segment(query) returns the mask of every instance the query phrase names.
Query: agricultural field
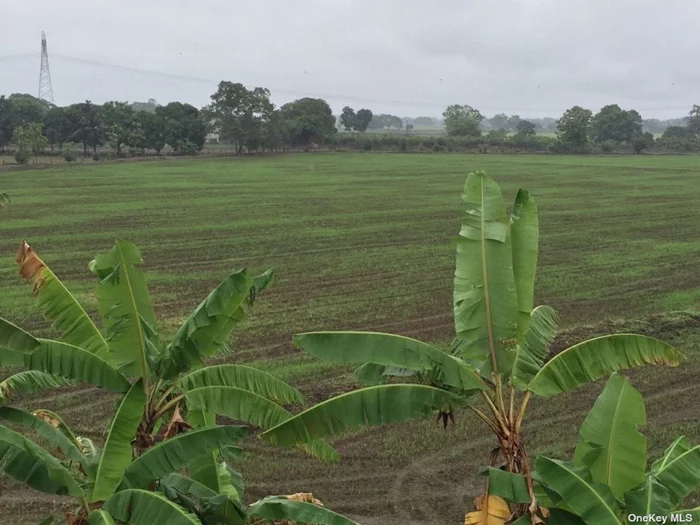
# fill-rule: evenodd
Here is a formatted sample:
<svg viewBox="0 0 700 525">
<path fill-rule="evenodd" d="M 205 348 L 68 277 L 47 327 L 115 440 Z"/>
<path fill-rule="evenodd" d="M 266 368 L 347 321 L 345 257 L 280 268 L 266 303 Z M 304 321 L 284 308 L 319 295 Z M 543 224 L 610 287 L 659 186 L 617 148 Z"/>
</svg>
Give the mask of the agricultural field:
<svg viewBox="0 0 700 525">
<path fill-rule="evenodd" d="M 554 348 L 610 331 L 634 331 L 656 336 L 675 344 L 688 358 L 678 370 L 645 368 L 628 375 L 645 396 L 650 425 L 644 431 L 653 457 L 681 433 L 699 443 L 697 396 L 700 367 L 700 226 L 696 215 L 700 192 L 700 166 L 696 157 L 382 154 L 300 154 L 250 158 L 196 159 L 60 167 L 42 170 L 0 173 L 0 191 L 8 192 L 13 205 L 0 211 L 0 315 L 41 336 L 52 333 L 33 305 L 30 286 L 19 281 L 13 259 L 18 245 L 24 238 L 84 303 L 96 310 L 95 282 L 87 267 L 94 255 L 109 250 L 118 236 L 140 246 L 162 333 L 171 334 L 182 320 L 230 270 L 245 267 L 255 270 L 275 267 L 275 284 L 260 295 L 246 328 L 237 333 L 227 361 L 252 363 L 300 387 L 310 404 L 355 387 L 351 369 L 313 360 L 290 345 L 293 332 L 351 329 L 398 333 L 445 345 L 453 335 L 451 301 L 455 248 L 461 210 L 460 192 L 469 171 L 485 170 L 499 181 L 510 203 L 519 187 L 530 189 L 540 207 L 540 262 L 537 279 L 537 301 L 557 308 L 563 328 Z M 477 474 L 495 443 L 471 414 L 464 412 L 445 430 L 430 419 L 371 429 L 334 440 L 342 460 L 327 465 L 294 450 L 273 449 L 252 436 L 239 463 L 246 479 L 250 499 L 275 493 L 313 492 L 325 505 L 369 525 L 459 523 L 468 505 L 483 488 Z M 603 383 L 534 405 L 524 432 L 531 451 L 570 458 L 580 424 Z M 28 406 L 59 410 L 78 433 L 99 441 L 116 399 L 98 390 L 74 387 L 24 400 Z M 0 484 L 0 523 L 35 523 L 63 500 L 32 493 L 2 477 Z"/>
</svg>

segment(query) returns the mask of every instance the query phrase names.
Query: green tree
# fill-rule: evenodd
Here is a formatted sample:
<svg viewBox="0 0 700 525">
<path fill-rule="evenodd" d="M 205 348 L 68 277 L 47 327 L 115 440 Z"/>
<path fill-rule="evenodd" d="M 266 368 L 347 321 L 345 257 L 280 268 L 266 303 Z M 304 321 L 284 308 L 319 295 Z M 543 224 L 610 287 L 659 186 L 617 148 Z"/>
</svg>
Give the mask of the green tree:
<svg viewBox="0 0 700 525">
<path fill-rule="evenodd" d="M 517 125 L 516 131 L 518 135 L 525 137 L 532 137 L 536 135 L 536 129 L 535 124 L 529 121 L 525 120 L 521 120 Z"/>
<path fill-rule="evenodd" d="M 0 151 L 4 151 L 4 147 L 10 143 L 13 133 L 11 101 L 4 96 L 0 96 Z"/>
<path fill-rule="evenodd" d="M 83 143 L 84 155 L 87 155 L 87 150 L 90 146 L 95 154 L 98 146 L 103 144 L 106 137 L 106 130 L 98 106 L 93 105 L 89 100 L 84 103 L 74 104 L 68 108 L 68 117 L 71 123 L 72 134 L 71 139 Z"/>
<path fill-rule="evenodd" d="M 212 103 L 205 108 L 204 112 L 212 127 L 219 132 L 221 139 L 234 145 L 239 154 L 245 146 L 250 150 L 257 149 L 262 141 L 263 127 L 274 110 L 274 106 L 269 99 L 270 95 L 269 90 L 259 87 L 250 90 L 241 84 L 223 81 L 219 83 L 217 91 L 211 96 Z"/>
<path fill-rule="evenodd" d="M 481 124 L 484 117 L 479 111 L 467 105 L 457 105 L 455 104 L 448 107 L 443 113 L 444 124 L 448 134 L 452 136 L 472 136 L 476 137 L 481 136 Z"/>
<path fill-rule="evenodd" d="M 624 142 L 631 143 L 634 138 L 642 134 L 642 121 L 641 116 L 637 111 L 633 110 L 626 111 L 621 109 L 618 105 L 607 105 L 600 110 L 591 120 L 591 132 L 593 140 L 599 143 L 606 141 L 611 141 L 618 144 Z"/>
<path fill-rule="evenodd" d="M 494 115 L 491 119 L 488 119 L 488 123 L 492 129 L 509 129 L 509 119 L 508 115 L 504 113 Z"/>
<path fill-rule="evenodd" d="M 400 117 L 388 114 L 379 114 L 377 115 L 373 115 L 368 126 L 369 129 L 378 130 L 384 130 L 394 128 L 398 130 L 403 128 L 403 122 Z"/>
<path fill-rule="evenodd" d="M 136 123 L 136 119 L 134 111 L 128 103 L 122 102 L 110 101 L 101 106 L 100 111 L 101 118 L 106 130 L 107 136 L 117 155 L 122 155 L 122 146 L 130 145 L 130 141 L 134 138 L 133 134 Z"/>
<path fill-rule="evenodd" d="M 358 111 L 353 121 L 353 129 L 358 132 L 365 132 L 373 118 L 373 114 L 371 110 L 363 108 Z"/>
<path fill-rule="evenodd" d="M 54 106 L 47 113 L 44 119 L 44 132 L 53 148 L 54 145 L 61 149 L 64 143 L 70 140 L 73 131 L 67 108 Z"/>
<path fill-rule="evenodd" d="M 206 137 L 206 126 L 203 115 L 201 115 L 198 109 L 189 104 L 177 102 L 172 102 L 166 105 L 156 108 L 155 114 L 162 119 L 163 125 L 163 135 L 165 142 L 171 146 L 174 151 L 178 151 L 180 147 L 184 142 L 188 141 L 195 145 L 198 150 L 202 150 Z"/>
<path fill-rule="evenodd" d="M 50 107 L 48 103 L 33 96 L 28 94 L 19 94 L 15 93 L 10 95 L 8 99 L 11 103 L 10 105 L 11 113 L 11 120 L 13 129 L 20 126 L 32 123 L 42 123 L 46 114 Z"/>
<path fill-rule="evenodd" d="M 355 123 L 356 115 L 354 109 L 346 105 L 342 110 L 340 117 L 340 124 L 344 127 L 345 131 L 350 131 L 355 128 Z"/>
<path fill-rule="evenodd" d="M 20 162 L 25 159 L 31 154 L 36 158 L 48 145 L 48 139 L 43 135 L 42 123 L 31 123 L 19 126 L 14 130 L 13 141 L 16 144 L 18 152 L 16 159 Z"/>
<path fill-rule="evenodd" d="M 281 116 L 285 120 L 289 134 L 289 139 L 292 146 L 300 145 L 307 148 L 313 143 L 323 143 L 337 132 L 331 110 L 325 99 L 303 98 L 286 104 L 281 107 Z"/>
<path fill-rule="evenodd" d="M 524 475 L 527 483 L 526 495 L 530 513 L 536 514 L 539 506 L 534 491 L 528 458 L 521 433 L 523 419 L 532 396 L 551 397 L 604 377 L 622 369 L 649 364 L 677 365 L 683 356 L 678 351 L 657 339 L 633 334 L 617 334 L 600 337 L 576 344 L 547 360 L 556 331 L 556 314 L 551 307 L 534 305 L 534 284 L 538 247 L 538 216 L 536 204 L 526 191 L 520 189 L 509 217 L 498 185 L 482 172 L 469 174 L 463 197 L 466 207 L 458 240 L 453 302 L 456 337 L 450 354 L 420 341 L 397 335 L 371 332 L 322 332 L 294 335 L 295 344 L 318 358 L 360 364 L 355 376 L 362 383 L 372 385 L 325 401 L 263 433 L 262 438 L 274 444 L 293 445 L 345 432 L 354 427 L 399 422 L 438 410 L 438 417 L 446 425 L 457 409 L 465 407 L 478 417 L 495 435 L 498 447 L 492 455 L 490 464 L 507 472 Z M 415 382 L 383 384 L 391 377 L 411 378 Z M 511 509 L 519 516 L 528 506 Z"/>
<path fill-rule="evenodd" d="M 165 145 L 165 122 L 163 117 L 154 111 L 155 112 L 143 111 L 136 112 L 136 121 L 139 124 L 144 136 L 143 147 L 149 149 L 155 150 L 158 156 Z"/>
<path fill-rule="evenodd" d="M 589 133 L 589 129 L 592 117 L 592 112 L 579 106 L 574 106 L 566 111 L 557 122 L 557 135 L 558 139 L 565 148 L 572 150 L 579 150 L 584 148 L 588 143 Z"/>
<path fill-rule="evenodd" d="M 632 144 L 634 151 L 638 154 L 653 148 L 655 142 L 653 134 L 649 132 L 645 132 L 636 136 L 633 140 Z"/>
<path fill-rule="evenodd" d="M 434 126 L 435 124 L 434 120 L 430 117 L 422 116 L 418 116 L 413 122 L 414 125 L 419 126 Z"/>
<path fill-rule="evenodd" d="M 694 135 L 700 135 L 700 105 L 694 105 L 689 114 L 687 126 L 689 132 Z"/>
</svg>

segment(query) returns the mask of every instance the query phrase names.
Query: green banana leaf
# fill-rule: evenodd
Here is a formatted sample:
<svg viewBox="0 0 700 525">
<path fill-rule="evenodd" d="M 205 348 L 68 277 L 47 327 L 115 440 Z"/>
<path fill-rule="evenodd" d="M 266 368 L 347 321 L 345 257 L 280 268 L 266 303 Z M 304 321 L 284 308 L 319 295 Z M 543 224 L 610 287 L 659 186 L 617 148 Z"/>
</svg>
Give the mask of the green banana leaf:
<svg viewBox="0 0 700 525">
<path fill-rule="evenodd" d="M 512 383 L 520 390 L 527 390 L 529 384 L 540 370 L 549 353 L 551 344 L 555 338 L 557 330 L 557 315 L 555 310 L 549 306 L 541 305 L 533 310 L 530 316 L 528 326 L 522 341 L 517 347 L 512 379 Z"/>
<path fill-rule="evenodd" d="M 192 430 L 167 440 L 151 448 L 131 463 L 124 472 L 121 488 L 147 488 L 150 483 L 180 469 L 194 459 L 236 442 L 245 437 L 246 428 L 239 426 L 211 426 Z"/>
<path fill-rule="evenodd" d="M 540 479 L 549 487 L 562 497 L 563 501 L 585 522 L 589 525 L 624 525 L 620 509 L 613 494 L 607 486 L 594 483 L 588 470 L 584 467 L 577 467 L 571 464 L 539 456 L 536 461 L 536 470 Z"/>
<path fill-rule="evenodd" d="M 700 446 L 696 446 L 664 462 L 664 464 L 657 467 L 656 472 L 653 474 L 659 482 L 669 490 L 671 501 L 674 506 L 680 502 L 694 490 L 700 486 Z"/>
<path fill-rule="evenodd" d="M 235 387 L 225 386 L 210 386 L 193 389 L 185 393 L 189 408 L 197 410 L 203 410 L 230 417 L 235 420 L 243 421 L 265 429 L 271 428 L 289 418 L 290 413 L 270 400 L 255 393 Z"/>
<path fill-rule="evenodd" d="M 248 515 L 252 518 L 262 518 L 269 522 L 276 520 L 286 520 L 297 523 L 301 523 L 325 525 L 358 525 L 354 521 L 323 507 L 315 505 L 311 503 L 293 501 L 281 496 L 270 496 L 259 501 L 250 506 Z"/>
<path fill-rule="evenodd" d="M 529 385 L 529 390 L 538 395 L 547 397 L 560 393 L 569 391 L 583 384 L 599 379 L 617 371 L 650 364 L 673 366 L 677 366 L 683 357 L 681 353 L 666 343 L 654 338 L 635 334 L 616 334 L 595 338 L 575 345 L 561 352 L 545 364 Z"/>
<path fill-rule="evenodd" d="M 683 523 L 697 523 L 700 519 L 700 506 L 692 509 L 676 510 L 672 514 L 679 516 L 683 518 Z"/>
<path fill-rule="evenodd" d="M 328 436 L 339 435 L 355 427 L 378 425 L 403 421 L 425 415 L 436 409 L 442 409 L 449 405 L 461 406 L 466 402 L 459 396 L 433 387 L 421 385 L 384 385 L 361 389 L 338 396 L 317 405 L 283 422 L 261 434 L 262 438 L 275 445 L 289 446 Z"/>
<path fill-rule="evenodd" d="M 137 247 L 131 243 L 123 240 L 117 240 L 113 249 L 106 254 L 98 255 L 90 264 L 90 270 L 98 276 L 98 304 L 108 338 L 111 356 L 125 375 L 146 378 L 150 377 L 151 367 L 159 354 L 158 329 L 153 309 L 144 277 L 138 266 L 144 262 Z"/>
<path fill-rule="evenodd" d="M 0 366 L 24 366 L 25 362 L 25 355 L 30 354 L 39 347 L 40 343 L 38 340 L 17 326 L 0 317 Z"/>
<path fill-rule="evenodd" d="M 403 368 L 374 364 L 376 363 L 365 363 L 355 370 L 355 377 L 358 383 L 365 386 L 374 386 L 382 384 L 390 377 L 402 377 L 404 378 L 417 376 L 418 371 Z"/>
<path fill-rule="evenodd" d="M 44 420 L 59 431 L 78 447 L 81 448 L 82 446 L 79 440 L 68 426 L 59 415 L 54 412 L 47 409 L 40 409 L 33 411 L 31 415 L 37 418 Z"/>
<path fill-rule="evenodd" d="M 116 523 L 112 517 L 108 512 L 103 509 L 99 509 L 91 512 L 88 517 L 88 521 L 89 525 L 116 525 Z"/>
<path fill-rule="evenodd" d="M 423 342 L 403 336 L 381 333 L 348 331 L 350 332 L 321 332 L 297 334 L 293 339 L 295 345 L 318 357 L 342 363 L 370 363 L 426 373 L 436 368 L 439 372 L 439 380 L 443 384 L 467 391 L 489 389 L 476 372 L 459 359 Z"/>
<path fill-rule="evenodd" d="M 83 497 L 84 493 L 69 471 L 62 465 L 60 461 L 44 449 L 18 433 L 0 424 L 0 469 L 18 481 L 47 494 L 63 495 L 68 494 L 77 497 Z"/>
<path fill-rule="evenodd" d="M 78 347 L 58 341 L 39 339 L 41 344 L 35 351 L 25 357 L 25 365 L 28 369 L 41 371 L 46 373 L 89 384 L 113 392 L 125 392 L 131 385 L 126 377 L 109 363 L 98 356 Z"/>
<path fill-rule="evenodd" d="M 527 332 L 531 314 L 534 306 L 534 286 L 537 263 L 539 232 L 538 210 L 535 201 L 526 190 L 520 189 L 517 194 L 511 214 L 511 235 L 513 270 L 515 286 L 517 295 L 518 313 L 517 325 L 518 329 L 518 341 L 522 345 Z"/>
<path fill-rule="evenodd" d="M 580 465 L 583 457 L 591 451 L 591 444 L 596 445 L 599 452 L 597 459 L 589 466 L 594 482 L 608 485 L 617 498 L 623 498 L 626 492 L 640 485 L 644 480 L 647 456 L 646 438 L 638 431 L 638 427 L 646 425 L 646 416 L 644 402 L 642 396 L 630 383 L 629 378 L 613 373 L 579 430 L 580 439 L 576 449 L 574 463 Z"/>
<path fill-rule="evenodd" d="M 56 428 L 42 419 L 22 410 L 12 407 L 4 406 L 0 408 L 0 419 L 29 428 L 52 444 L 58 447 L 68 459 L 80 463 L 84 468 L 87 460 L 74 441 L 67 436 L 58 428 Z"/>
<path fill-rule="evenodd" d="M 194 458 L 188 463 L 188 467 L 190 478 L 195 481 L 208 488 L 217 494 L 229 494 L 233 488 L 226 486 L 225 480 L 220 479 L 218 471 L 218 452 L 214 451 Z M 187 418 L 189 423 L 196 428 L 203 428 L 216 425 L 216 414 L 188 407 Z"/>
<path fill-rule="evenodd" d="M 180 506 L 172 502 L 159 493 L 136 489 L 130 489 L 115 493 L 105 502 L 103 509 L 111 514 L 117 521 L 129 525 L 154 525 L 158 524 L 177 525 L 202 525 L 200 521 L 195 515 L 188 512 Z"/>
<path fill-rule="evenodd" d="M 198 388 L 213 386 L 227 386 L 234 387 L 249 391 L 274 401 L 280 404 L 301 404 L 305 402 L 303 396 L 298 390 L 270 374 L 248 366 L 229 364 L 213 366 L 200 369 L 182 377 L 178 382 L 178 386 L 185 392 Z"/>
<path fill-rule="evenodd" d="M 663 456 L 653 463 L 649 473 L 652 475 L 656 475 L 660 470 L 665 468 L 668 463 L 691 449 L 692 447 L 688 438 L 684 436 L 680 436 L 668 447 Z"/>
<path fill-rule="evenodd" d="M 34 285 L 33 293 L 37 297 L 39 308 L 47 319 L 53 322 L 52 327 L 61 333 L 60 339 L 64 342 L 84 349 L 99 356 L 103 359 L 109 360 L 109 347 L 106 340 L 91 318 L 76 299 L 46 264 L 36 254 L 25 241 L 22 241 L 16 260 L 21 278 L 33 281 Z"/>
<path fill-rule="evenodd" d="M 624 496 L 625 504 L 627 513 L 642 516 L 646 516 L 654 514 L 665 516 L 670 514 L 672 508 L 669 490 L 658 482 L 655 477 L 651 476 L 646 478 L 642 484 L 637 488 L 628 492 Z"/>
<path fill-rule="evenodd" d="M 142 380 L 138 380 L 123 397 L 118 406 L 110 427 L 96 470 L 96 477 L 90 502 L 106 501 L 115 491 L 121 482 L 125 471 L 132 461 L 132 443 L 144 412 L 146 397 L 143 387 Z"/>
<path fill-rule="evenodd" d="M 180 327 L 157 366 L 159 378 L 171 379 L 194 368 L 203 367 L 204 359 L 217 353 L 225 348 L 230 334 L 234 327 L 247 316 L 243 305 L 252 297 L 253 279 L 245 269 L 231 274 L 218 285 L 195 309 Z"/>
<path fill-rule="evenodd" d="M 482 473 L 488 476 L 488 490 L 489 494 L 497 496 L 511 503 L 530 503 L 531 499 L 529 493 L 525 476 L 509 472 L 488 466 Z"/>
<path fill-rule="evenodd" d="M 35 370 L 31 370 L 17 373 L 0 382 L 0 401 L 5 400 L 11 400 L 15 394 L 31 394 L 47 388 L 56 388 L 73 384 L 73 381 L 60 377 Z"/>
<path fill-rule="evenodd" d="M 456 335 L 463 342 L 461 358 L 478 368 L 483 377 L 491 377 L 494 362 L 500 374 L 509 373 L 513 366 L 517 333 L 518 306 L 514 278 L 509 222 L 500 189 L 496 183 L 483 172 L 469 173 L 463 196 L 466 207 L 458 240 L 453 302 Z"/>
</svg>

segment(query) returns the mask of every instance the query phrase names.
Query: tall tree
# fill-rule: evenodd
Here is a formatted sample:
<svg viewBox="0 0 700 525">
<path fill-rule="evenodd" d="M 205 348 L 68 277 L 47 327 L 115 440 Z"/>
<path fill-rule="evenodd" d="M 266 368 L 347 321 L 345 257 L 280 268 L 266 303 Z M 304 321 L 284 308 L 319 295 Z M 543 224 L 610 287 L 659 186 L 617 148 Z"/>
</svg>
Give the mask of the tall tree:
<svg viewBox="0 0 700 525">
<path fill-rule="evenodd" d="M 518 122 L 516 130 L 518 135 L 529 137 L 536 135 L 536 128 L 535 124 L 526 120 L 522 120 Z"/>
<path fill-rule="evenodd" d="M 637 111 L 633 110 L 626 111 L 621 109 L 617 104 L 605 106 L 591 119 L 591 132 L 593 140 L 597 142 L 610 141 L 618 143 L 625 142 L 631 143 L 634 138 L 642 134 L 642 121 L 641 116 Z"/>
<path fill-rule="evenodd" d="M 692 109 L 690 110 L 688 120 L 688 125 L 687 125 L 689 132 L 695 135 L 700 135 L 700 105 L 694 105 Z"/>
<path fill-rule="evenodd" d="M 155 150 L 158 156 L 165 145 L 165 124 L 162 115 L 158 115 L 155 111 L 153 113 L 146 111 L 139 111 L 136 115 L 136 121 L 139 123 L 144 135 L 144 148 Z"/>
<path fill-rule="evenodd" d="M 52 147 L 56 145 L 59 149 L 63 147 L 63 143 L 69 140 L 73 131 L 67 108 L 63 107 L 53 106 L 47 113 L 44 119 L 44 132 Z"/>
<path fill-rule="evenodd" d="M 206 125 L 198 109 L 189 104 L 177 102 L 172 102 L 164 106 L 157 107 L 155 114 L 163 119 L 165 142 L 171 146 L 175 151 L 179 151 L 182 145 L 188 142 L 194 144 L 200 151 L 204 144 L 206 135 Z"/>
<path fill-rule="evenodd" d="M 31 95 L 27 94 L 16 94 L 10 94 L 9 99 L 11 103 L 11 119 L 13 128 L 30 123 L 42 123 L 45 115 L 50 108 L 50 104 Z"/>
<path fill-rule="evenodd" d="M 205 108 L 204 112 L 212 128 L 218 131 L 222 140 L 233 144 L 238 152 L 242 152 L 244 147 L 255 148 L 260 145 L 264 125 L 274 110 L 274 106 L 270 100 L 270 94 L 269 90 L 259 87 L 249 90 L 243 84 L 226 81 L 221 81 L 218 86 L 217 90 L 211 97 L 212 103 Z"/>
<path fill-rule="evenodd" d="M 450 106 L 443 112 L 444 124 L 447 130 L 448 135 L 459 136 L 481 136 L 481 124 L 484 118 L 482 114 L 477 110 L 467 105 L 459 105 L 455 104 Z"/>
<path fill-rule="evenodd" d="M 302 98 L 282 106 L 281 115 L 287 122 L 289 133 L 289 140 L 293 146 L 300 145 L 306 148 L 313 142 L 323 142 L 337 132 L 331 109 L 325 100 L 312 98 Z"/>
<path fill-rule="evenodd" d="M 360 132 L 365 132 L 367 129 L 373 117 L 373 114 L 371 110 L 363 108 L 359 110 L 355 116 L 353 124 L 353 130 Z"/>
<path fill-rule="evenodd" d="M 68 108 L 68 115 L 71 122 L 72 135 L 72 139 L 82 143 L 85 155 L 89 145 L 95 153 L 98 147 L 104 143 L 105 135 L 105 128 L 98 108 L 88 100 L 84 103 L 74 104 Z"/>
<path fill-rule="evenodd" d="M 345 131 L 350 131 L 355 128 L 355 123 L 356 115 L 354 109 L 346 105 L 342 110 L 340 117 L 340 121 L 341 125 L 345 128 Z"/>
<path fill-rule="evenodd" d="M 592 117 L 592 112 L 579 106 L 574 106 L 566 111 L 557 122 L 557 135 L 562 144 L 566 147 L 572 149 L 579 149 L 584 147 L 588 142 L 588 138 L 589 128 Z"/>
<path fill-rule="evenodd" d="M 117 155 L 122 154 L 122 146 L 129 144 L 133 135 L 135 123 L 136 121 L 134 111 L 127 103 L 121 102 L 111 101 L 104 104 L 100 109 L 102 120 L 105 126 L 107 135 L 113 148 L 116 150 Z"/>
<path fill-rule="evenodd" d="M 12 102 L 4 96 L 0 96 L 0 151 L 4 151 L 4 146 L 8 144 L 11 140 L 13 132 L 11 109 Z"/>
</svg>

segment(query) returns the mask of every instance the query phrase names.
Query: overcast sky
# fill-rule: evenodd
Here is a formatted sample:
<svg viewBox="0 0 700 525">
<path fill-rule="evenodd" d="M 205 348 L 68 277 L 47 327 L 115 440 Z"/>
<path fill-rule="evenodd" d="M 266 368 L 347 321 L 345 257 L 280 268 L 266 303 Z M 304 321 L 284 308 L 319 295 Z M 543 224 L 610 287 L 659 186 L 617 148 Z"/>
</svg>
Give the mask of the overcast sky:
<svg viewBox="0 0 700 525">
<path fill-rule="evenodd" d="M 19 92 L 38 93 L 40 33 L 46 30 L 55 102 L 62 105 L 89 99 L 94 102 L 156 99 L 160 104 L 179 99 L 202 107 L 221 79 L 269 88 L 277 105 L 302 96 L 323 96 L 337 113 L 345 104 L 403 116 L 438 115 L 451 103 L 470 104 L 489 116 L 499 111 L 527 116 L 559 116 L 564 109 L 576 104 L 595 110 L 610 102 L 639 110 L 645 118 L 684 116 L 694 103 L 700 103 L 700 0 L 365 0 L 118 0 L 0 0 L 0 94 Z M 147 70 L 151 74 L 108 65 Z"/>
</svg>

